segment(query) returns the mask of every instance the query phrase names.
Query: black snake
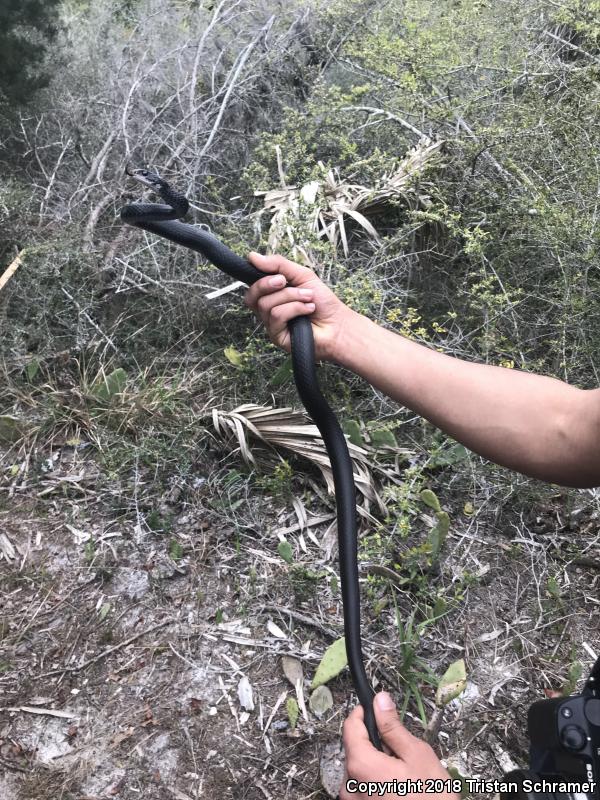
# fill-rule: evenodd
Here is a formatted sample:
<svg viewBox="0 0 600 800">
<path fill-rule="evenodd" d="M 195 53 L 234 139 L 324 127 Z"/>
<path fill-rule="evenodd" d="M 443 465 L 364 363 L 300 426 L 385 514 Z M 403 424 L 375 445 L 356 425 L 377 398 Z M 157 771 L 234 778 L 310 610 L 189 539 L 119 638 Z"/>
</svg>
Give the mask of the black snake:
<svg viewBox="0 0 600 800">
<path fill-rule="evenodd" d="M 364 719 L 371 741 L 376 747 L 381 748 L 373 711 L 373 692 L 365 671 L 362 654 L 360 627 L 360 601 L 357 556 L 357 529 L 355 489 L 352 464 L 344 435 L 334 414 L 320 390 L 316 373 L 314 340 L 309 316 L 299 316 L 289 322 L 293 373 L 299 396 L 322 436 L 332 467 L 335 488 L 339 550 L 340 574 L 344 619 L 345 644 L 352 680 L 359 700 L 364 710 Z M 189 209 L 188 199 L 156 174 L 144 169 L 127 169 L 127 174 L 157 192 L 166 204 L 136 203 L 126 205 L 119 213 L 123 222 L 143 229 L 200 253 L 216 266 L 233 278 L 250 285 L 265 275 L 206 231 L 180 221 Z"/>
</svg>

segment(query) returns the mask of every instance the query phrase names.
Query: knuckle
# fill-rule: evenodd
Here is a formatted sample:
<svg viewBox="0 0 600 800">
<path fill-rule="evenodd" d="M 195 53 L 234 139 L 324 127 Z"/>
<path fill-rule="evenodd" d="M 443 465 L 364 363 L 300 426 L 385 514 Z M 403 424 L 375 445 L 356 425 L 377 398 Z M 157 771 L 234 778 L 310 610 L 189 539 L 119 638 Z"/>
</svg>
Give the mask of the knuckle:
<svg viewBox="0 0 600 800">
<path fill-rule="evenodd" d="M 265 312 L 267 309 L 268 302 L 268 298 L 267 297 L 263 295 L 264 296 L 260 296 L 256 302 L 257 309 L 261 312 Z"/>
<path fill-rule="evenodd" d="M 270 310 L 270 317 L 272 321 L 278 322 L 282 321 L 284 317 L 284 310 L 283 306 L 276 306 Z"/>
</svg>

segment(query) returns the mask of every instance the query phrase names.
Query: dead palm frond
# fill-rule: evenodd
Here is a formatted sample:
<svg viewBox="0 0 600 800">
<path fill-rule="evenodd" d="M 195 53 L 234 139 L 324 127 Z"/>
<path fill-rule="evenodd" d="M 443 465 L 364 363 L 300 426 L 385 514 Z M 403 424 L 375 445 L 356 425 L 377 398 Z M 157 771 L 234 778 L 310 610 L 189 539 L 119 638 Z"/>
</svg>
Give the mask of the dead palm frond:
<svg viewBox="0 0 600 800">
<path fill-rule="evenodd" d="M 340 178 L 337 170 L 326 170 L 322 162 L 318 162 L 324 174 L 322 181 L 314 180 L 300 187 L 286 185 L 282 168 L 280 167 L 281 187 L 267 191 L 255 191 L 255 195 L 264 197 L 264 209 L 258 214 L 270 213 L 271 217 L 268 237 L 268 248 L 272 253 L 281 250 L 282 243 L 291 248 L 292 257 L 309 264 L 313 261 L 305 242 L 298 241 L 296 230 L 298 219 L 308 223 L 309 230 L 319 238 L 327 238 L 336 248 L 341 240 L 344 254 L 348 256 L 348 241 L 345 221 L 350 218 L 360 225 L 373 240 L 379 241 L 377 231 L 365 215 L 385 206 L 400 197 L 409 205 L 429 206 L 432 201 L 415 179 L 422 173 L 425 166 L 437 162 L 444 142 L 423 137 L 389 173 L 384 174 L 374 188 L 348 182 Z M 280 147 L 277 146 L 278 163 L 282 164 Z"/>
<path fill-rule="evenodd" d="M 216 409 L 212 409 L 212 419 L 217 434 L 230 441 L 235 439 L 244 461 L 249 464 L 256 464 L 250 442 L 250 435 L 273 448 L 281 448 L 308 459 L 319 468 L 326 482 L 330 494 L 335 493 L 331 464 L 318 428 L 310 422 L 305 413 L 288 408 L 277 408 L 246 404 L 229 412 Z M 368 450 L 347 442 L 353 466 L 354 480 L 364 502 L 358 512 L 370 517 L 369 509 L 374 503 L 381 514 L 387 514 L 386 505 L 377 490 L 374 472 L 380 472 L 396 482 L 401 478 L 375 462 Z M 398 448 L 398 452 L 406 456 L 407 452 Z"/>
</svg>

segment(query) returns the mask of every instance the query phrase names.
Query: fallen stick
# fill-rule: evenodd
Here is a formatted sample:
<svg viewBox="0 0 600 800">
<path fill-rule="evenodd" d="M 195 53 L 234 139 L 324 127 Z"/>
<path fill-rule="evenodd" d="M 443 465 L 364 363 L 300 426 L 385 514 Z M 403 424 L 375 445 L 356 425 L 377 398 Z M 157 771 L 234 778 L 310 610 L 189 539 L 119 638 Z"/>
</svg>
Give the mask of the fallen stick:
<svg viewBox="0 0 600 800">
<path fill-rule="evenodd" d="M 113 653 L 128 646 L 138 639 L 163 627 L 174 622 L 174 619 L 167 619 L 147 629 L 136 634 L 122 642 L 105 650 L 96 656 L 84 662 L 78 666 L 67 666 L 49 671 L 41 675 L 37 676 L 36 681 L 43 678 L 65 673 L 76 673 L 81 671 L 98 662 Z"/>
<path fill-rule="evenodd" d="M 78 715 L 73 713 L 60 710 L 34 707 L 24 706 L 18 707 L 5 707 L 1 710 L 15 712 L 23 712 L 38 715 L 47 715 L 59 718 L 67 719 L 69 720 L 78 718 Z"/>
<path fill-rule="evenodd" d="M 25 251 L 24 249 L 19 252 L 15 258 L 0 277 L 0 292 L 15 273 L 19 267 L 23 262 L 22 256 L 24 255 Z"/>
</svg>

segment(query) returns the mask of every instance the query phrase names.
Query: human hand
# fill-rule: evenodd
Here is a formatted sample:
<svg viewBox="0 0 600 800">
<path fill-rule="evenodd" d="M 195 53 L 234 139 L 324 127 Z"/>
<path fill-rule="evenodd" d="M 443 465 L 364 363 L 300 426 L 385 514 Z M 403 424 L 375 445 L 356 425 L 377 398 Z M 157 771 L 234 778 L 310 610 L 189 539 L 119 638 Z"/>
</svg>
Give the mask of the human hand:
<svg viewBox="0 0 600 800">
<path fill-rule="evenodd" d="M 356 706 L 344 723 L 343 739 L 346 758 L 346 772 L 339 796 L 339 800 L 357 800 L 361 798 L 379 797 L 383 800 L 397 800 L 401 796 L 408 800 L 425 800 L 434 797 L 438 800 L 460 800 L 460 794 L 447 790 L 453 787 L 451 778 L 430 746 L 410 733 L 400 722 L 393 700 L 385 691 L 376 695 L 374 707 L 377 726 L 382 740 L 391 755 L 378 751 L 371 743 L 364 723 L 362 706 Z M 377 788 L 371 787 L 371 794 L 358 791 L 360 783 L 376 782 Z M 383 794 L 379 794 L 380 784 L 389 783 Z"/>
<path fill-rule="evenodd" d="M 259 270 L 273 275 L 260 279 L 249 288 L 245 296 L 245 302 L 265 325 L 272 341 L 289 352 L 291 347 L 290 336 L 287 325 L 290 320 L 300 315 L 311 315 L 311 320 L 315 344 L 316 358 L 320 360 L 336 360 L 341 344 L 341 337 L 344 327 L 351 324 L 354 312 L 342 303 L 332 291 L 309 268 L 301 266 L 278 255 L 265 256 L 252 251 L 247 258 Z"/>
</svg>

